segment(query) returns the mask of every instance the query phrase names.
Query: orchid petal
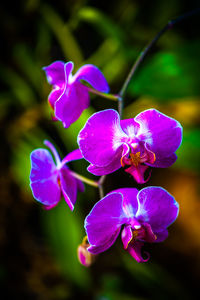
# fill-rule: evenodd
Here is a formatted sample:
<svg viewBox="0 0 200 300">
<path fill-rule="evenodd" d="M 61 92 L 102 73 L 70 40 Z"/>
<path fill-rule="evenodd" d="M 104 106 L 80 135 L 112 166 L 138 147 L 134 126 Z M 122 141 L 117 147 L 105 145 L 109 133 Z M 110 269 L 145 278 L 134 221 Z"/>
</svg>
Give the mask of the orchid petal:
<svg viewBox="0 0 200 300">
<path fill-rule="evenodd" d="M 169 156 L 163 157 L 158 154 L 157 155 L 154 163 L 146 163 L 145 161 L 145 165 L 146 164 L 149 166 L 163 168 L 169 167 L 176 162 L 177 158 L 177 155 L 174 153 Z"/>
<path fill-rule="evenodd" d="M 82 153 L 81 153 L 80 149 L 76 149 L 72 151 L 73 152 L 68 153 L 66 157 L 62 160 L 62 163 L 66 163 L 76 160 L 82 159 L 83 157 Z"/>
<path fill-rule="evenodd" d="M 32 164 L 30 177 L 30 181 L 31 181 L 30 185 L 34 198 L 38 201 L 47 206 L 56 205 L 60 199 L 61 195 L 60 188 L 58 184 L 58 172 L 56 168 L 55 164 L 51 155 L 46 149 L 36 149 L 31 154 L 31 164 Z"/>
<path fill-rule="evenodd" d="M 137 198 L 138 190 L 135 188 L 121 188 L 113 191 L 111 192 L 121 193 L 123 196 L 123 208 L 128 217 L 134 217 L 138 209 L 138 202 Z"/>
<path fill-rule="evenodd" d="M 80 83 L 77 82 L 72 85 L 66 86 L 66 88 L 61 96 L 57 101 L 55 104 L 55 116 L 61 121 L 62 121 L 64 127 L 67 128 L 79 118 L 81 114 L 84 109 L 88 108 L 89 104 L 89 96 L 87 88 Z"/>
<path fill-rule="evenodd" d="M 64 86 L 63 88 L 55 87 L 51 92 L 48 97 L 48 101 L 52 109 L 54 110 L 54 106 L 56 101 L 59 99 L 62 94 L 64 90 Z"/>
<path fill-rule="evenodd" d="M 75 209 L 74 208 L 74 205 L 76 201 L 77 193 L 77 184 L 76 180 L 70 173 L 70 172 L 67 167 L 63 167 L 60 171 L 60 178 L 61 188 L 64 198 L 71 210 Z"/>
<path fill-rule="evenodd" d="M 139 123 L 138 123 L 132 118 L 130 119 L 121 120 L 120 122 L 122 129 L 129 137 L 136 138 L 136 136 L 140 127 Z"/>
<path fill-rule="evenodd" d="M 154 152 L 156 156 L 161 155 L 162 157 L 169 156 L 175 152 L 181 144 L 182 140 L 182 127 L 179 122 L 174 119 L 169 117 L 154 109 L 149 109 L 139 114 L 135 117 L 135 121 L 139 123 L 140 127 L 137 137 L 148 144 L 149 149 Z"/>
<path fill-rule="evenodd" d="M 142 165 L 140 164 L 136 167 L 133 165 L 130 167 L 126 169 L 125 168 L 125 172 L 126 172 L 132 175 L 136 182 L 140 184 L 144 184 L 145 183 L 149 180 L 151 173 L 149 175 L 145 181 L 144 176 L 145 171 L 148 169 L 148 166 Z"/>
<path fill-rule="evenodd" d="M 95 246 L 97 245 L 92 245 L 87 249 L 90 253 L 94 254 L 98 254 L 105 251 L 111 247 L 113 245 L 117 238 L 120 232 L 120 228 L 119 228 L 114 231 L 116 232 L 111 233 L 109 237 L 107 237 L 107 239 L 103 242 L 105 243 Z"/>
<path fill-rule="evenodd" d="M 104 167 L 99 167 L 92 164 L 89 165 L 87 169 L 88 171 L 94 175 L 99 176 L 106 175 L 114 172 L 120 168 L 121 166 L 120 160 L 118 159 L 114 161 L 108 165 Z"/>
<path fill-rule="evenodd" d="M 117 237 L 119 233 L 121 226 L 126 223 L 127 217 L 124 212 L 122 206 L 122 195 L 119 193 L 111 193 L 98 202 L 96 204 L 88 215 L 85 220 L 85 227 L 87 234 L 88 240 L 91 246 L 100 247 L 100 249 L 104 249 L 101 252 L 109 248 L 113 244 Z M 87 249 L 91 252 L 91 248 Z"/>
<path fill-rule="evenodd" d="M 143 252 L 147 255 L 147 258 L 144 259 L 142 256 L 141 251 L 141 249 L 144 244 L 143 242 L 138 241 L 134 241 L 134 243 L 130 243 L 128 246 L 127 250 L 132 257 L 138 262 L 140 263 L 142 262 L 146 262 L 148 261 L 150 257 L 148 253 L 147 252 Z"/>
<path fill-rule="evenodd" d="M 63 85 L 64 81 L 65 81 L 64 62 L 60 61 L 56 61 L 54 62 L 48 66 L 43 68 L 44 72 L 45 71 L 48 83 L 52 85 L 56 85 L 60 86 Z"/>
<path fill-rule="evenodd" d="M 91 163 L 98 167 L 106 166 L 118 156 L 118 151 L 121 145 L 123 144 L 122 139 L 125 135 L 120 126 L 120 121 L 119 114 L 115 110 L 109 109 L 107 110 L 101 111 L 94 114 L 89 118 L 84 127 L 80 132 L 78 138 L 78 143 L 81 151 L 85 159 Z"/>
<path fill-rule="evenodd" d="M 150 224 L 153 232 L 158 232 L 162 231 L 167 228 L 170 224 L 174 222 L 177 217 L 179 209 L 178 203 L 175 201 L 174 197 L 169 194 L 165 189 L 158 187 L 148 187 L 143 189 L 139 192 L 137 197 L 138 199 L 138 210 L 136 214 L 137 220 Z"/>
<path fill-rule="evenodd" d="M 104 76 L 100 70 L 95 66 L 90 64 L 85 64 L 87 65 L 82 66 L 73 77 L 73 81 L 82 80 L 86 81 L 87 82 L 95 89 L 101 92 L 109 93 L 109 87 L 107 82 Z"/>
<path fill-rule="evenodd" d="M 35 150 L 30 154 L 31 163 L 31 167 L 30 180 L 32 182 L 40 180 L 44 180 L 47 178 L 51 177 L 58 172 L 54 161 L 49 151 L 45 149 L 40 148 Z"/>
<path fill-rule="evenodd" d="M 133 237 L 132 233 L 132 229 L 130 225 L 129 226 L 125 226 L 122 231 L 121 236 L 122 241 L 123 243 L 124 249 L 127 249 L 129 244 L 131 241 Z"/>
</svg>

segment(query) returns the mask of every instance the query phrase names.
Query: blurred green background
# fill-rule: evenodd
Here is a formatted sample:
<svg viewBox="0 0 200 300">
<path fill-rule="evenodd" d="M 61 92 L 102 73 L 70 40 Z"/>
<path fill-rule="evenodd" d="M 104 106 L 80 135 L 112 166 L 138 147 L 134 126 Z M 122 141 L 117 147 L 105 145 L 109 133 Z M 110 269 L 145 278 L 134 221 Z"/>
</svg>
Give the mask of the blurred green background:
<svg viewBox="0 0 200 300">
<path fill-rule="evenodd" d="M 77 147 L 76 137 L 86 120 L 94 111 L 111 107 L 116 108 L 116 103 L 91 95 L 91 106 L 74 125 L 65 130 L 59 122 L 52 122 L 50 115 L 51 111 L 47 104 L 47 97 L 51 89 L 41 68 L 57 60 L 74 61 L 76 70 L 84 63 L 96 64 L 103 72 L 109 83 L 112 93 L 118 93 L 129 70 L 142 49 L 169 20 L 198 7 L 199 1 L 189 0 L 148 1 L 114 0 L 108 1 L 76 0 L 45 0 L 23 0 L 15 2 L 2 1 L 0 13 L 1 20 L 0 105 L 1 154 L 0 191 L 0 272 L 1 299 L 48 299 L 53 300 L 76 299 L 114 300 L 172 299 L 198 299 L 199 286 L 200 248 L 200 204 L 199 200 L 200 132 L 200 14 L 192 17 L 177 25 L 163 36 L 148 55 L 131 82 L 125 98 L 124 117 L 133 117 L 142 110 L 153 107 L 180 121 L 184 129 L 184 137 L 182 145 L 178 151 L 178 159 L 174 166 L 168 169 L 154 169 L 148 185 L 162 186 L 175 196 L 180 205 L 180 214 L 178 220 L 169 228 L 170 236 L 164 243 L 146 246 L 152 257 L 148 263 L 138 264 L 124 251 L 120 240 L 109 250 L 98 257 L 94 265 L 87 269 L 80 265 L 76 256 L 76 250 L 84 235 L 83 223 L 86 215 L 98 199 L 98 191 L 86 185 L 86 194 L 79 194 L 73 214 L 63 200 L 52 211 L 44 211 L 41 205 L 33 199 L 29 186 L 30 161 L 28 156 L 32 150 L 43 145 L 43 140 L 48 139 L 55 144 L 62 157 Z M 127 186 L 140 188 L 124 171 L 120 170 L 108 176 L 105 183 L 105 191 Z M 71 168 L 90 178 L 96 178 L 86 171 L 87 163 L 83 161 L 71 163 Z"/>
</svg>

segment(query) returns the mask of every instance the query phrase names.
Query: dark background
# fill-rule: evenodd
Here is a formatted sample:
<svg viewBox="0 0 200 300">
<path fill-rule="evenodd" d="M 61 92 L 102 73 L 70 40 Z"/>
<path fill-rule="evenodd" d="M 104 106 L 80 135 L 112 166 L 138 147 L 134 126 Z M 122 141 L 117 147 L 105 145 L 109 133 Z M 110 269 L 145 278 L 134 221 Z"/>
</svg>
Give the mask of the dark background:
<svg viewBox="0 0 200 300">
<path fill-rule="evenodd" d="M 175 196 L 180 205 L 180 213 L 178 219 L 169 229 L 170 234 L 167 240 L 160 244 L 146 245 L 151 255 L 150 262 L 143 264 L 138 264 L 124 251 L 120 240 L 110 249 L 99 256 L 94 264 L 88 269 L 80 265 L 77 259 L 76 250 L 84 235 L 83 223 L 86 215 L 98 199 L 98 191 L 87 186 L 85 194 L 79 195 L 73 214 L 63 201 L 51 211 L 44 211 L 41 205 L 33 199 L 29 186 L 30 163 L 29 153 L 37 147 L 43 147 L 43 140 L 48 139 L 56 145 L 62 157 L 77 147 L 76 136 L 91 113 L 98 110 L 112 107 L 116 109 L 116 103 L 91 95 L 91 106 L 74 125 L 65 130 L 60 123 L 52 122 L 47 101 L 50 87 L 41 68 L 57 60 L 74 61 L 76 70 L 84 63 L 96 64 L 103 72 L 109 83 L 112 93 L 118 93 L 133 63 L 146 44 L 166 25 L 169 20 L 199 7 L 199 1 L 134 1 L 128 0 L 102 1 L 65 0 L 50 1 L 30 0 L 15 2 L 5 1 L 1 3 L 0 17 L 1 23 L 0 29 L 1 45 L 0 77 L 1 81 L 0 102 L 1 171 L 0 176 L 0 269 L 1 299 L 92 299 L 102 300 L 135 299 L 198 299 L 199 286 L 200 248 L 199 156 L 200 140 L 199 128 L 200 112 L 199 106 L 200 86 L 199 68 L 200 64 L 200 13 L 182 21 L 164 35 L 148 54 L 129 86 L 125 99 L 124 118 L 133 117 L 142 110 L 153 107 L 180 121 L 184 129 L 183 144 L 177 152 L 178 159 L 174 166 L 168 169 L 154 169 L 148 185 L 162 186 Z M 116 188 L 128 186 L 138 187 L 129 176 L 121 170 L 107 177 L 104 188 L 106 192 Z M 71 168 L 90 178 L 96 178 L 86 172 L 87 163 L 82 161 L 71 164 Z"/>
</svg>

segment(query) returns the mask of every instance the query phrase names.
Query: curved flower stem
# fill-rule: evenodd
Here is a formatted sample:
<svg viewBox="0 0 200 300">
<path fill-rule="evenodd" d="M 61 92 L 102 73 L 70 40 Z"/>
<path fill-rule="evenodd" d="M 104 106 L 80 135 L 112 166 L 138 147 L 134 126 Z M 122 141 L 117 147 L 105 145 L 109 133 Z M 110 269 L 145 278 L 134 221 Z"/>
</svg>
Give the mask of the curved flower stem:
<svg viewBox="0 0 200 300">
<path fill-rule="evenodd" d="M 125 80 L 123 85 L 118 95 L 119 95 L 118 102 L 118 109 L 120 116 L 122 115 L 123 107 L 123 97 L 131 80 L 139 66 L 144 59 L 144 58 L 150 50 L 162 35 L 168 30 L 172 28 L 176 24 L 187 18 L 192 16 L 200 12 L 200 8 L 195 10 L 194 10 L 187 13 L 169 21 L 157 34 L 144 49 L 139 55 L 132 67 L 126 79 Z"/>
<path fill-rule="evenodd" d="M 102 96 L 100 97 L 106 98 L 113 101 L 118 101 L 119 97 L 119 95 L 106 93 L 101 92 L 94 89 L 90 87 L 88 87 L 89 92 L 90 92 L 99 96 Z"/>
<path fill-rule="evenodd" d="M 99 186 L 98 182 L 94 181 L 83 176 L 75 172 L 71 171 L 70 170 L 70 174 L 75 178 L 83 182 L 84 182 L 89 185 L 94 187 L 98 188 Z"/>
<path fill-rule="evenodd" d="M 102 175 L 104 176 L 101 176 L 98 182 L 98 186 L 99 190 L 100 199 L 104 197 L 103 184 L 106 178 L 106 175 Z"/>
</svg>

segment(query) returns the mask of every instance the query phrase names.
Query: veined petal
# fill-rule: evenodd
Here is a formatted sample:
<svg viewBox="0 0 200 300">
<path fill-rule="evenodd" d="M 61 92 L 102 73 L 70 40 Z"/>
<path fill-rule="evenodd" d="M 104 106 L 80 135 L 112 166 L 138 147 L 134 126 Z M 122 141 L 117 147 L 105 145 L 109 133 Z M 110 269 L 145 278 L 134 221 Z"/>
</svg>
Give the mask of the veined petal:
<svg viewBox="0 0 200 300">
<path fill-rule="evenodd" d="M 45 179 L 51 177 L 58 172 L 54 161 L 49 151 L 45 149 L 40 148 L 35 150 L 30 154 L 31 163 L 31 167 L 30 180 L 32 182 Z"/>
<path fill-rule="evenodd" d="M 148 179 L 144 179 L 144 174 L 145 172 L 148 168 L 149 167 L 141 164 L 140 164 L 136 167 L 133 165 L 130 167 L 126 169 L 125 168 L 125 172 L 126 172 L 132 175 L 136 182 L 140 184 L 144 184 L 145 183 L 149 180 L 151 173 L 150 171 L 150 173 L 147 178 Z"/>
<path fill-rule="evenodd" d="M 134 217 L 138 209 L 138 204 L 137 195 L 139 191 L 135 188 L 120 188 L 115 190 L 111 192 L 115 192 L 120 193 L 123 195 L 123 208 L 127 216 L 131 217 L 130 218 Z"/>
<path fill-rule="evenodd" d="M 163 157 L 157 154 L 155 162 L 153 164 L 144 162 L 146 163 L 144 164 L 147 164 L 149 166 L 163 168 L 169 167 L 175 163 L 177 159 L 177 155 L 174 153 L 169 156 Z"/>
<path fill-rule="evenodd" d="M 123 143 L 122 141 L 123 137 L 127 137 L 120 127 L 120 120 L 119 115 L 116 111 L 112 109 L 101 111 L 94 114 L 89 118 L 84 127 L 80 132 L 78 136 L 78 143 L 81 151 L 85 159 L 89 161 L 92 164 L 99 167 L 106 166 L 110 164 L 118 154 L 118 150 Z"/>
<path fill-rule="evenodd" d="M 61 121 L 62 121 L 64 127 L 67 128 L 79 118 L 83 110 L 87 108 L 89 105 L 89 96 L 87 87 L 86 87 L 80 83 L 76 82 L 71 85 L 67 86 L 60 98 L 59 98 L 55 104 L 55 116 Z"/>
<path fill-rule="evenodd" d="M 120 232 L 120 229 L 122 228 L 119 228 L 114 231 L 116 232 L 111 233 L 110 236 L 109 235 L 105 241 L 104 239 L 104 243 L 100 245 L 96 246 L 97 245 L 92 245 L 87 249 L 90 253 L 94 254 L 98 254 L 105 251 L 111 247 L 113 245 L 117 238 Z"/>
<path fill-rule="evenodd" d="M 95 66 L 90 64 L 85 64 L 87 65 L 82 66 L 73 77 L 73 81 L 80 80 L 78 81 L 83 80 L 87 82 L 95 89 L 101 92 L 109 93 L 109 87 L 107 82 L 104 76 L 100 70 Z"/>
<path fill-rule="evenodd" d="M 178 203 L 175 201 L 174 197 L 169 194 L 165 189 L 158 187 L 148 187 L 143 189 L 139 192 L 137 197 L 138 199 L 138 210 L 136 214 L 137 220 L 150 224 L 151 227 L 154 233 L 163 231 L 172 223 L 174 222 L 178 215 L 179 207 Z"/>
<path fill-rule="evenodd" d="M 55 103 L 59 98 L 62 94 L 64 90 L 64 86 L 63 88 L 61 88 L 57 86 L 51 91 L 51 92 L 48 97 L 48 101 L 52 109 L 54 110 L 54 107 Z"/>
<path fill-rule="evenodd" d="M 124 144 L 117 149 L 114 159 L 107 165 L 102 167 L 100 167 L 90 164 L 88 168 L 87 169 L 88 171 L 97 176 L 100 176 L 109 174 L 121 168 L 121 158 L 129 152 L 129 149 L 128 145 Z"/>
<path fill-rule="evenodd" d="M 88 240 L 92 247 L 98 247 L 98 249 L 103 249 L 101 252 L 106 250 L 113 244 L 117 237 L 120 231 L 121 226 L 126 223 L 128 218 L 124 212 L 122 205 L 122 194 L 118 193 L 111 193 L 106 196 L 95 205 L 85 220 L 85 229 L 87 234 Z M 87 249 L 91 252 L 91 248 Z"/>
<path fill-rule="evenodd" d="M 90 164 L 87 169 L 88 171 L 94 175 L 99 176 L 106 175 L 111 173 L 117 170 L 121 167 L 120 160 L 116 160 L 118 161 L 115 161 L 104 167 L 100 167 Z"/>
<path fill-rule="evenodd" d="M 149 109 L 139 114 L 135 117 L 135 121 L 140 124 L 140 128 L 138 132 L 137 137 L 141 140 L 147 143 L 149 147 L 149 149 L 155 153 L 156 157 L 159 155 L 163 157 L 165 156 L 169 156 L 177 150 L 180 145 L 182 141 L 182 127 L 179 122 L 174 119 L 169 117 L 154 109 Z"/>
<path fill-rule="evenodd" d="M 121 233 L 121 237 L 124 248 L 125 249 L 127 249 L 129 244 L 131 241 L 133 236 L 132 233 L 132 229 L 130 225 L 126 226 L 125 226 L 122 231 Z"/>
<path fill-rule="evenodd" d="M 47 206 L 56 205 L 60 199 L 61 195 L 60 188 L 58 182 L 58 172 L 56 168 L 55 164 L 51 155 L 46 149 L 36 149 L 31 154 L 31 165 L 30 181 L 31 181 L 30 185 L 34 198 L 38 201 Z"/>
<path fill-rule="evenodd" d="M 50 105 L 54 110 L 55 103 L 62 95 L 68 84 L 68 78 L 72 71 L 73 67 L 73 63 L 71 62 L 65 63 L 61 61 L 57 61 L 48 66 L 43 68 L 46 73 L 47 79 L 50 84 L 53 85 L 53 89 L 49 95 L 48 100 Z"/>
<path fill-rule="evenodd" d="M 34 198 L 41 203 L 46 206 L 55 206 L 59 201 L 61 197 L 61 191 L 58 184 L 58 178 L 55 176 L 53 176 L 53 177 L 45 179 L 44 179 L 41 181 L 39 181 L 31 182 L 30 185 L 33 195 Z"/>
<path fill-rule="evenodd" d="M 71 175 L 69 169 L 68 171 L 67 167 L 63 167 L 60 171 L 60 180 L 61 188 L 64 198 L 71 210 L 75 209 L 74 208 L 74 205 L 76 201 L 77 193 L 77 183 L 75 178 Z"/>
<path fill-rule="evenodd" d="M 82 159 L 83 157 L 82 153 L 81 153 L 80 149 L 76 149 L 72 151 L 73 152 L 68 153 L 66 157 L 62 160 L 62 163 L 66 163 L 76 160 Z"/>
<path fill-rule="evenodd" d="M 144 244 L 143 242 L 138 241 L 134 241 L 134 243 L 130 243 L 128 246 L 127 250 L 132 257 L 138 262 L 140 263 L 142 262 L 146 262 L 148 261 L 150 257 L 148 253 L 146 252 L 143 253 L 148 257 L 144 258 L 143 257 L 141 251 L 141 249 Z"/>
<path fill-rule="evenodd" d="M 65 79 L 65 75 L 64 68 L 65 63 L 61 61 L 56 61 L 54 62 L 48 66 L 43 68 L 44 72 L 45 71 L 48 83 L 52 85 L 56 85 L 60 86 L 64 83 Z"/>
<path fill-rule="evenodd" d="M 128 136 L 132 138 L 136 138 L 136 136 L 140 127 L 139 123 L 138 123 L 132 118 L 130 119 L 121 120 L 120 123 L 123 130 Z"/>
</svg>

